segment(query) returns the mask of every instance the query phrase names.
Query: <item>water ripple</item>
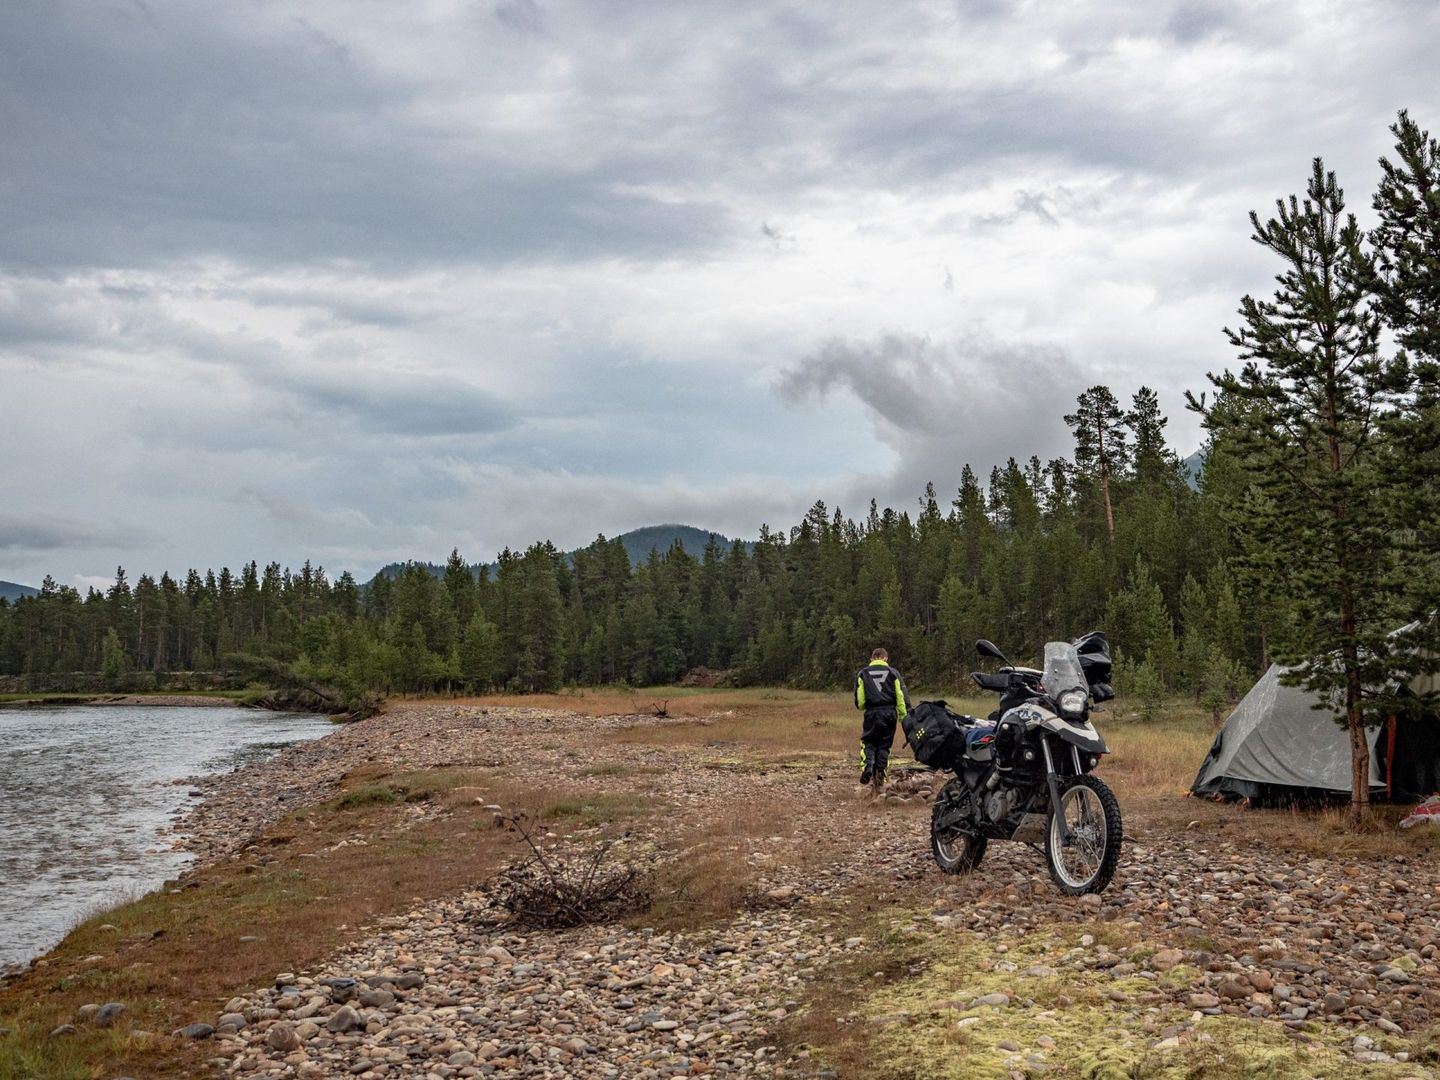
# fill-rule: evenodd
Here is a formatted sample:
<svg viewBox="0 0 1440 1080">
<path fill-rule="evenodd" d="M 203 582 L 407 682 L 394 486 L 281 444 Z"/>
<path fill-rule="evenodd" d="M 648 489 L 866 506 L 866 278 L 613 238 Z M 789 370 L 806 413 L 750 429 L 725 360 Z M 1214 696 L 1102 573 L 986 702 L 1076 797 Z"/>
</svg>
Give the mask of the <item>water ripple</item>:
<svg viewBox="0 0 1440 1080">
<path fill-rule="evenodd" d="M 176 812 L 190 802 L 188 786 L 176 782 L 201 773 L 227 770 L 258 759 L 288 743 L 320 736 L 331 728 L 325 718 L 216 707 L 113 706 L 0 711 L 0 880 L 5 890 L 0 915 L 0 964 L 24 961 L 51 948 L 73 926 L 94 911 L 147 891 L 180 871 L 189 857 L 170 848 L 175 837 L 165 834 Z"/>
</svg>

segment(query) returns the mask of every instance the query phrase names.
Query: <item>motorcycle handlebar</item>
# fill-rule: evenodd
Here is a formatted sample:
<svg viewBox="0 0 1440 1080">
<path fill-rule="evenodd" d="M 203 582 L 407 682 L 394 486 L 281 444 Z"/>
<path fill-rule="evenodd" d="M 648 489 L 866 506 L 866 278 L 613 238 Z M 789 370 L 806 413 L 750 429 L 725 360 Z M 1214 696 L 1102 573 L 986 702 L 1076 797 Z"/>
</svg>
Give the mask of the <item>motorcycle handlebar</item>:
<svg viewBox="0 0 1440 1080">
<path fill-rule="evenodd" d="M 1010 685 L 1010 673 L 993 675 L 982 672 L 972 672 L 971 677 L 981 689 L 1002 692 L 1008 689 Z"/>
</svg>

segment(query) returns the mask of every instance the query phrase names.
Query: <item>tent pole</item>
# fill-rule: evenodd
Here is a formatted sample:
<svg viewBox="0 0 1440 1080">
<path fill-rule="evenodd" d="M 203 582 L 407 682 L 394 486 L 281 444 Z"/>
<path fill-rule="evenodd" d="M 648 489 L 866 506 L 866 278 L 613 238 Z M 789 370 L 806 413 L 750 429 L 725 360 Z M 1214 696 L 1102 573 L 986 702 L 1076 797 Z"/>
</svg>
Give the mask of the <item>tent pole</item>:
<svg viewBox="0 0 1440 1080">
<path fill-rule="evenodd" d="M 1386 789 L 1387 801 L 1393 801 L 1393 775 L 1397 720 L 1395 714 L 1387 716 L 1386 769 Z"/>
</svg>

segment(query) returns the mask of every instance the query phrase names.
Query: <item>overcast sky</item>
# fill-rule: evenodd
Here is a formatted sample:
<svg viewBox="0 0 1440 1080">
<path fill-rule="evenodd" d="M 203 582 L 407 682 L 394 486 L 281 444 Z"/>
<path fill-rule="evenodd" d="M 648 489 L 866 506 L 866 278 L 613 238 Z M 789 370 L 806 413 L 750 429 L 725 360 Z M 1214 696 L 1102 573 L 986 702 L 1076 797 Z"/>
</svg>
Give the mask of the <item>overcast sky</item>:
<svg viewBox="0 0 1440 1080">
<path fill-rule="evenodd" d="M 1275 268 L 1248 239 L 1247 213 L 1303 186 L 1313 155 L 1325 155 L 1364 221 L 1396 109 L 1440 129 L 1440 5 L 1424 2 L 850 2 L 559 0 L 228 2 L 5 0 L 0 26 L 0 579 L 73 582 L 271 559 L 368 574 L 392 558 L 442 558 L 455 545 L 473 562 L 544 536 L 565 547 L 646 524 L 680 520 L 738 536 L 793 523 L 817 497 L 861 516 L 870 497 L 908 509 L 929 478 L 948 495 L 963 466 L 1070 451 L 1062 415 L 1088 384 L 1157 388 L 1182 455 L 1201 441 L 1180 394 L 1233 360 L 1222 334 L 1244 292 L 1267 290 Z"/>
</svg>

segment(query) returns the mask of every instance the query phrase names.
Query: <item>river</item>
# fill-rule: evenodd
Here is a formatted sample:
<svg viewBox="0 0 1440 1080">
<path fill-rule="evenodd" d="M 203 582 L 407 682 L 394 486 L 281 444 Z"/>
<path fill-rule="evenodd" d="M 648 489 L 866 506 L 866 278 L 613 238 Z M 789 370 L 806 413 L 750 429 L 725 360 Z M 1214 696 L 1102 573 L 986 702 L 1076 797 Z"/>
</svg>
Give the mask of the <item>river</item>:
<svg viewBox="0 0 1440 1080">
<path fill-rule="evenodd" d="M 48 950 L 88 914 L 142 894 L 175 876 L 190 859 L 171 848 L 173 815 L 193 801 L 182 778 L 227 770 L 266 756 L 285 744 L 318 737 L 333 729 L 326 718 L 228 707 L 137 706 L 0 709 L 0 965 L 26 961 Z"/>
</svg>

